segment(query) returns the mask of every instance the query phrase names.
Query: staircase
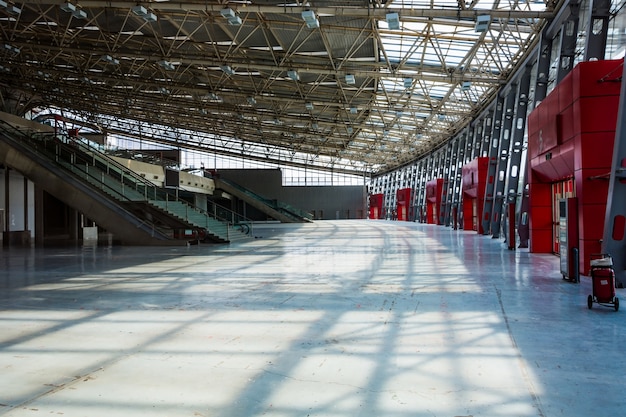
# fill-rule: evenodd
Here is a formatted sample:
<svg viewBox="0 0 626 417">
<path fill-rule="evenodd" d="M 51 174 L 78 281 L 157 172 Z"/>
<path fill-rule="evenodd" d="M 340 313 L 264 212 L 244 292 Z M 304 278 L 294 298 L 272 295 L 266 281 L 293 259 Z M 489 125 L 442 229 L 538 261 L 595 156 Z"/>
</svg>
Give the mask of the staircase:
<svg viewBox="0 0 626 417">
<path fill-rule="evenodd" d="M 176 244 L 199 240 L 226 243 L 251 238 L 241 230 L 250 230 L 232 222 L 226 222 L 176 196 L 175 191 L 159 187 L 110 158 L 93 146 L 76 139 L 49 133 L 25 134 L 15 129 L 9 124 L 3 123 L 0 127 L 0 161 L 20 171 L 27 177 L 60 200 L 80 211 L 125 242 L 131 244 Z M 238 222 L 245 221 L 237 217 Z"/>
<path fill-rule="evenodd" d="M 265 198 L 231 181 L 220 178 L 213 178 L 216 189 L 220 189 L 244 201 L 253 207 L 271 217 L 284 223 L 293 223 L 312 222 L 312 215 L 308 213 L 282 202 Z"/>
</svg>

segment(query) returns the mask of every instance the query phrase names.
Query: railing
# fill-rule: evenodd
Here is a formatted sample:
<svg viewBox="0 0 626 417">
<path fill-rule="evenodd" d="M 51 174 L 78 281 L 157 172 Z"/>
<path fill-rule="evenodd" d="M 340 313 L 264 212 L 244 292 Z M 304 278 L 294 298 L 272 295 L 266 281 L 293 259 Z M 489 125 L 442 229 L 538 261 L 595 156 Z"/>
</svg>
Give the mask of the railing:
<svg viewBox="0 0 626 417">
<path fill-rule="evenodd" d="M 184 213 L 171 213 L 177 215 L 182 215 L 183 220 L 210 230 L 210 218 L 226 223 L 227 234 L 231 233 L 230 228 L 245 224 L 247 230 L 251 230 L 251 220 L 225 207 L 212 203 L 212 212 L 195 206 L 187 201 L 179 198 L 174 190 L 160 187 L 111 158 L 104 154 L 88 141 L 74 139 L 65 134 L 40 133 L 26 134 L 6 123 L 2 122 L 2 128 L 8 134 L 16 135 L 27 144 L 32 151 L 54 161 L 60 166 L 119 201 L 126 202 L 141 201 L 149 203 L 153 201 L 160 201 L 165 203 L 165 210 L 169 212 L 174 203 L 181 205 L 185 208 Z M 204 224 L 198 224 L 198 217 L 191 221 L 191 217 L 195 213 L 202 214 L 205 218 Z M 107 181 L 112 178 L 115 182 Z"/>
<path fill-rule="evenodd" d="M 280 201 L 267 199 L 255 193 L 250 190 L 230 181 L 226 180 L 220 178 L 220 182 L 221 181 L 237 189 L 241 192 L 259 201 L 260 201 L 273 208 L 288 214 L 297 216 L 301 218 L 312 220 L 313 216 L 309 213 Z"/>
</svg>

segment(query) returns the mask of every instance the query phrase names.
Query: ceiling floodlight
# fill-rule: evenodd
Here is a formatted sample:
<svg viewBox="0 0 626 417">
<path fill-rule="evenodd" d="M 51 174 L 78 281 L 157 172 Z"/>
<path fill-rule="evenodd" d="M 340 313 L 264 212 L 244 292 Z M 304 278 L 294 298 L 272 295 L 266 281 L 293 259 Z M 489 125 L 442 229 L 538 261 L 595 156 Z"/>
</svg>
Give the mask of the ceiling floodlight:
<svg viewBox="0 0 626 417">
<path fill-rule="evenodd" d="M 84 10 L 80 9 L 75 10 L 77 11 L 72 12 L 72 16 L 77 19 L 85 19 L 87 18 L 87 14 Z"/>
<path fill-rule="evenodd" d="M 475 30 L 477 32 L 483 32 L 487 30 L 489 25 L 491 21 L 491 16 L 489 15 L 479 15 L 476 17 Z"/>
<path fill-rule="evenodd" d="M 228 75 L 232 75 L 235 73 L 233 69 L 229 66 L 227 65 L 224 65 L 220 66 L 220 68 L 222 71 Z"/>
<path fill-rule="evenodd" d="M 235 12 L 235 11 L 230 8 L 225 8 L 220 11 L 221 16 L 225 18 L 226 19 L 231 19 L 236 17 L 237 16 Z"/>
<path fill-rule="evenodd" d="M 141 5 L 136 5 L 138 6 L 133 6 L 131 10 L 136 15 L 143 18 L 145 21 L 150 22 L 154 22 L 158 20 L 157 16 L 151 11 L 150 11 L 143 6 Z"/>
<path fill-rule="evenodd" d="M 412 78 L 404 78 L 403 83 L 404 84 L 404 88 L 410 88 L 412 86 L 413 80 Z"/>
<path fill-rule="evenodd" d="M 65 12 L 72 13 L 76 11 L 76 6 L 68 1 L 60 6 L 61 10 Z"/>
<path fill-rule="evenodd" d="M 355 76 L 352 74 L 348 74 L 345 76 L 345 80 L 347 84 L 351 85 L 355 84 Z"/>
<path fill-rule="evenodd" d="M 131 10 L 136 15 L 142 17 L 146 16 L 148 13 L 147 9 L 144 6 L 140 5 L 135 5 L 137 6 L 133 6 Z"/>
<path fill-rule="evenodd" d="M 293 81 L 297 81 L 299 80 L 299 76 L 297 72 L 298 71 L 292 70 L 288 70 L 287 75 L 288 73 L 289 79 L 290 77 Z"/>
<path fill-rule="evenodd" d="M 351 107 L 350 109 L 350 113 L 352 114 L 356 114 L 358 113 L 358 109 L 355 107 Z"/>
<path fill-rule="evenodd" d="M 172 71 L 176 69 L 176 67 L 170 62 L 166 60 L 163 60 L 158 62 L 158 64 L 164 69 L 168 71 Z"/>
<path fill-rule="evenodd" d="M 159 19 L 158 18 L 153 12 L 148 12 L 146 16 L 143 16 L 143 19 L 147 22 L 155 22 Z"/>
<path fill-rule="evenodd" d="M 469 81 L 463 81 L 461 85 L 461 89 L 462 91 L 466 91 L 470 90 L 471 86 L 471 82 Z"/>
<path fill-rule="evenodd" d="M 315 14 L 316 13 L 312 10 L 306 10 L 301 13 L 302 17 L 306 24 L 308 28 L 318 28 L 319 26 L 319 21 Z"/>
<path fill-rule="evenodd" d="M 255 98 L 253 97 L 247 97 L 247 100 L 250 105 L 255 105 L 257 102 Z"/>
<path fill-rule="evenodd" d="M 170 94 L 170 91 L 167 89 L 163 87 L 161 87 L 160 89 L 159 87 L 159 92 L 162 94 L 166 95 Z"/>
<path fill-rule="evenodd" d="M 119 65 L 119 60 L 114 58 L 110 55 L 106 54 L 101 57 L 101 60 L 114 65 Z"/>
<path fill-rule="evenodd" d="M 17 15 L 21 14 L 21 9 L 18 7 L 14 5 L 5 5 L 7 6 L 3 6 L 7 12 L 8 13 L 12 15 Z"/>
<path fill-rule="evenodd" d="M 231 25 L 241 25 L 242 23 L 241 17 L 237 16 L 237 15 L 235 11 L 230 8 L 225 8 L 220 11 L 221 16 L 228 20 L 226 21 Z"/>
<path fill-rule="evenodd" d="M 305 108 L 308 110 L 313 110 L 314 106 L 313 103 L 309 102 L 306 102 L 305 104 Z"/>
<path fill-rule="evenodd" d="M 19 48 L 9 44 L 4 44 L 3 49 L 16 55 L 18 55 L 21 51 Z"/>
<path fill-rule="evenodd" d="M 399 17 L 398 13 L 387 13 L 386 15 L 386 19 L 388 26 L 389 30 L 397 30 L 400 28 L 400 24 Z"/>
</svg>

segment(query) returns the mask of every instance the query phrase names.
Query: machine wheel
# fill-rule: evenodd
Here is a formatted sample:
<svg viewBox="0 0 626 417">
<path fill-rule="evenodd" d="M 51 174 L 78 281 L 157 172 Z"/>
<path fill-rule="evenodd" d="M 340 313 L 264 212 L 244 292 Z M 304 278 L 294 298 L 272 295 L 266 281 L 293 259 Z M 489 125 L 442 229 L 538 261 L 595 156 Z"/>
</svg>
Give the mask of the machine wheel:
<svg viewBox="0 0 626 417">
<path fill-rule="evenodd" d="M 614 302 L 614 308 L 616 312 L 619 310 L 619 300 L 616 296 Z"/>
<path fill-rule="evenodd" d="M 592 295 L 589 295 L 587 299 L 587 305 L 590 310 L 592 307 L 593 302 L 593 298 Z"/>
</svg>

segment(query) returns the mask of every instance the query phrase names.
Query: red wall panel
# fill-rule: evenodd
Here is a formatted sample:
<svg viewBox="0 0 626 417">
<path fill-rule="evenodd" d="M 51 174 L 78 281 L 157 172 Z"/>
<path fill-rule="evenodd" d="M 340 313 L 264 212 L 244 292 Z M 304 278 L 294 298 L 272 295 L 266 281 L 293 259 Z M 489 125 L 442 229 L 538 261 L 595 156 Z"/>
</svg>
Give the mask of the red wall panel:
<svg viewBox="0 0 626 417">
<path fill-rule="evenodd" d="M 572 75 L 572 94 L 573 100 L 582 97 L 588 97 L 608 95 L 615 95 L 619 96 L 621 87 L 620 83 L 615 81 L 621 78 L 623 70 L 623 59 L 618 60 L 610 60 L 582 62 L 577 65 L 568 76 Z"/>
<path fill-rule="evenodd" d="M 574 117 L 575 123 L 579 123 L 579 127 L 578 132 L 584 133 L 604 131 L 615 131 L 617 120 L 617 111 L 611 111 L 617 109 L 619 104 L 619 96 L 601 96 L 599 97 L 591 97 L 581 98 L 574 103 Z"/>
<path fill-rule="evenodd" d="M 369 196 L 369 219 L 381 219 L 383 215 L 383 210 L 384 194 L 373 194 Z"/>
<path fill-rule="evenodd" d="M 561 119 L 559 144 L 565 143 L 570 140 L 575 136 L 578 131 L 574 118 L 574 106 L 570 105 L 561 112 Z"/>
<path fill-rule="evenodd" d="M 612 156 L 615 137 L 615 132 L 598 132 L 596 133 L 579 134 L 575 137 L 573 142 L 575 148 L 579 150 L 575 155 L 574 165 L 574 169 L 589 168 L 603 168 L 604 174 L 608 174 L 612 163 Z"/>
<path fill-rule="evenodd" d="M 410 216 L 410 208 L 412 189 L 410 188 L 404 188 L 396 191 L 396 198 L 397 202 L 396 207 L 396 216 L 397 220 L 402 221 L 408 221 Z"/>
<path fill-rule="evenodd" d="M 581 239 L 592 239 L 601 240 L 603 236 L 604 221 L 606 209 L 606 204 L 586 204 L 579 208 L 579 235 Z"/>
<path fill-rule="evenodd" d="M 567 108 L 571 106 L 574 101 L 574 90 L 573 92 L 574 76 L 566 76 L 558 85 L 558 97 L 559 95 L 558 112 L 563 113 Z"/>
<path fill-rule="evenodd" d="M 439 217 L 439 213 L 441 208 L 443 187 L 444 179 L 439 178 L 431 180 L 426 183 L 426 194 L 427 212 L 427 216 L 426 223 L 431 224 L 440 224 Z"/>
<path fill-rule="evenodd" d="M 528 146 L 529 165 L 531 170 L 530 179 L 530 204 L 531 252 L 552 252 L 553 233 L 550 183 L 574 176 L 578 205 L 579 247 L 583 274 L 588 272 L 590 254 L 600 251 L 599 241 L 603 235 L 606 198 L 608 190 L 608 181 L 601 179 L 590 180 L 589 178 L 608 174 L 610 170 L 621 84 L 619 80 L 623 70 L 623 60 L 608 61 L 591 61 L 578 64 L 535 109 L 528 118 L 529 137 Z M 555 124 L 557 133 L 557 146 L 552 147 Z"/>
</svg>

